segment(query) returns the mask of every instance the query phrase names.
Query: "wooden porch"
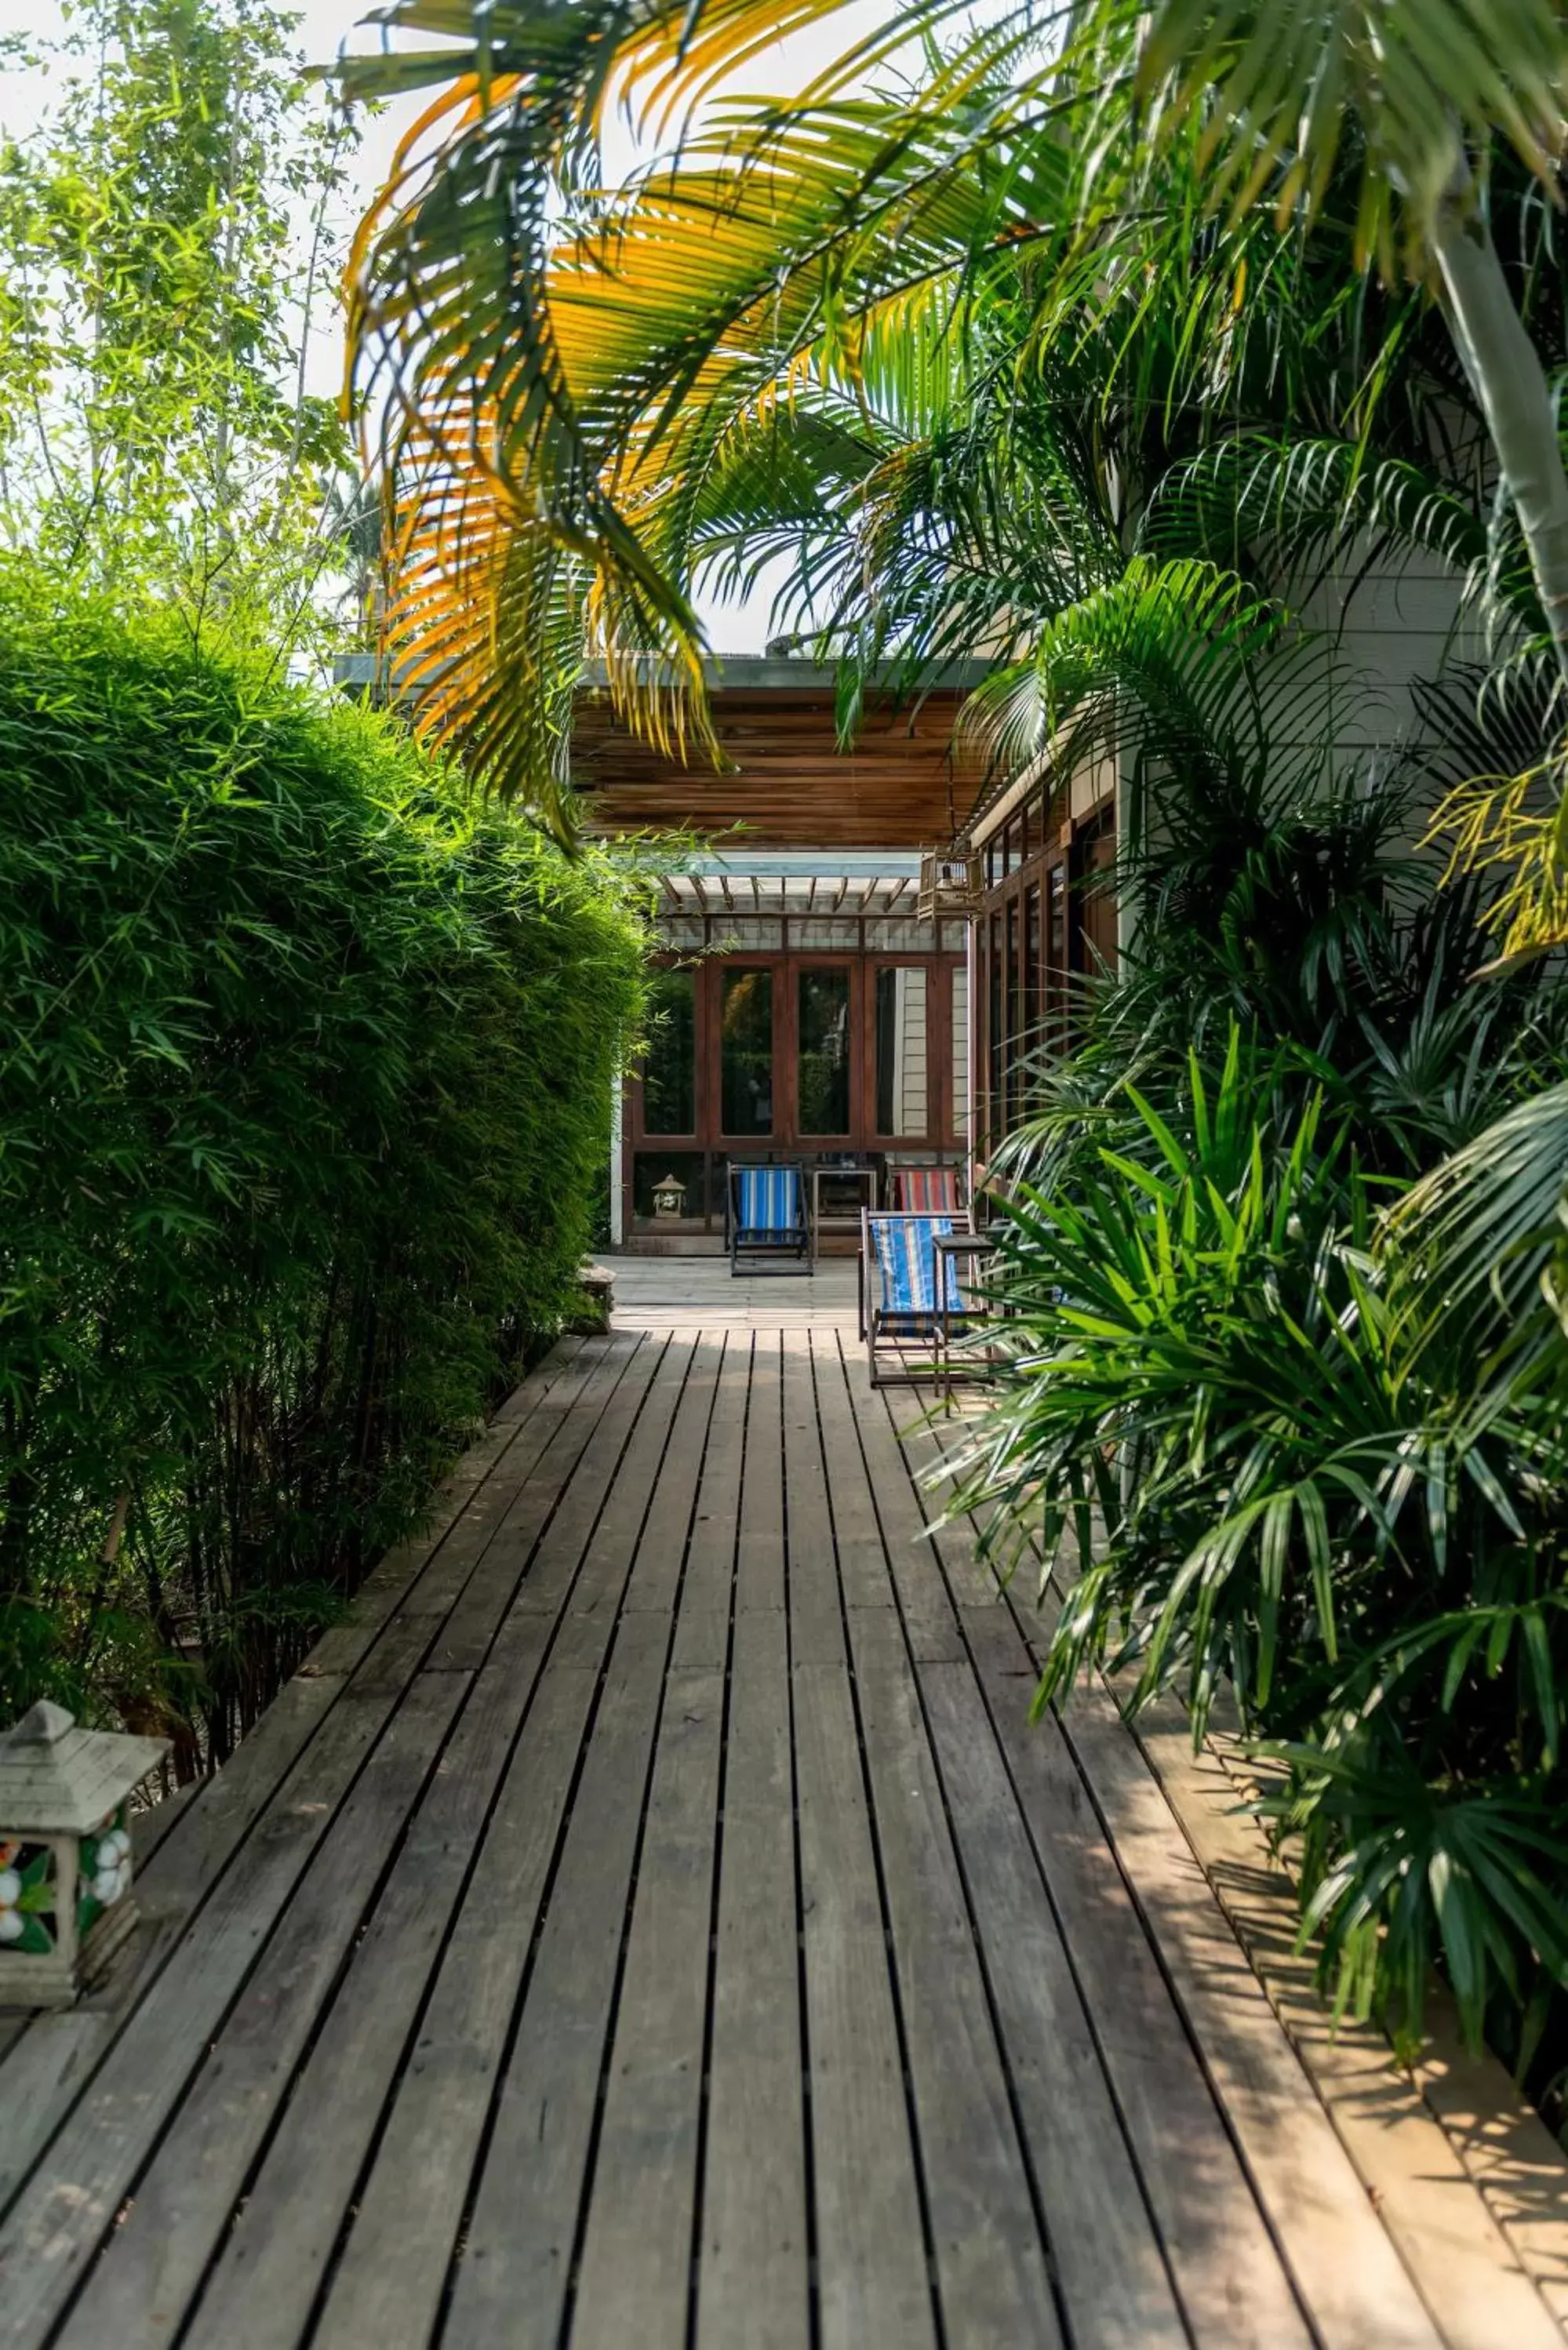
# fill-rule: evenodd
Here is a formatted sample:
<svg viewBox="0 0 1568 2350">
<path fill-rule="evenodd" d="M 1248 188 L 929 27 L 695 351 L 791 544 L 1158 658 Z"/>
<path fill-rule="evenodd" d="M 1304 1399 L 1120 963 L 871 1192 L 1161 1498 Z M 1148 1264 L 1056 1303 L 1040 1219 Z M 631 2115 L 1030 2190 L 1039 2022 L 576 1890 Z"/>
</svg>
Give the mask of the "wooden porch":
<svg viewBox="0 0 1568 2350">
<path fill-rule="evenodd" d="M 1102 1689 L 1033 1729 L 1026 1623 L 995 1596 L 963 1525 L 924 1539 L 929 1433 L 902 1440 L 915 1405 L 868 1389 L 840 1270 L 735 1312 L 655 1263 L 623 1284 L 625 1328 L 561 1347 L 461 1464 L 431 1536 L 389 1556 L 219 1780 L 157 1817 L 133 1960 L 83 2008 L 7 2028 L 0 2088 L 0 2345 L 218 2350 L 1530 2350 L 1563 2340 L 1543 2293 L 1467 2170 L 1392 2106 L 1406 2168 L 1420 2175 L 1428 2251 L 1354 2159 L 1235 1939 L 1147 1758 Z"/>
</svg>

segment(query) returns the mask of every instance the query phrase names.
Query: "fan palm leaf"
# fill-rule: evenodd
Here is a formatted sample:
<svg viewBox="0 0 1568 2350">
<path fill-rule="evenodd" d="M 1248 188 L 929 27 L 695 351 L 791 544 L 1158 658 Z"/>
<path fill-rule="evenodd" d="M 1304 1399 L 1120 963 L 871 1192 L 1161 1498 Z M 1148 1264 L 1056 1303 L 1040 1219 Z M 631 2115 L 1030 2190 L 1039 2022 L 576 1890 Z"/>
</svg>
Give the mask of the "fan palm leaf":
<svg viewBox="0 0 1568 2350">
<path fill-rule="evenodd" d="M 1407 1193 L 1389 1218 L 1388 1244 L 1405 1281 L 1406 1310 L 1422 1346 L 1465 1344 L 1501 1353 L 1516 1374 L 1531 1340 L 1542 1336 L 1542 1284 L 1563 1241 L 1563 1208 L 1568 1194 L 1568 1085 L 1557 1084 L 1517 1104 Z M 1556 1348 L 1560 1306 L 1550 1294 L 1544 1332 Z"/>
</svg>

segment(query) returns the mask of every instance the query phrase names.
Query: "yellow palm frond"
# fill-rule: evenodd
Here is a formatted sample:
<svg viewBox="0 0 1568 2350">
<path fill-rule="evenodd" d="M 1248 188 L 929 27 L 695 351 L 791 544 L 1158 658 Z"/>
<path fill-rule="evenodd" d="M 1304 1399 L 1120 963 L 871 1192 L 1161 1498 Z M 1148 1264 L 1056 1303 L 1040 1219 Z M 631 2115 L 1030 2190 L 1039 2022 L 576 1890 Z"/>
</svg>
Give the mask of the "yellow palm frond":
<svg viewBox="0 0 1568 2350">
<path fill-rule="evenodd" d="M 974 254 L 1018 234 L 1022 214 L 1003 158 L 1037 94 L 998 70 L 1033 38 L 1026 16 L 972 38 L 933 72 L 929 105 L 848 99 L 716 120 L 615 201 L 589 193 L 595 132 L 612 95 L 669 114 L 696 102 L 720 73 L 843 0 L 794 0 L 781 10 L 743 0 L 606 5 L 606 0 L 467 7 L 456 0 L 397 0 L 388 25 L 457 42 L 444 50 L 349 62 L 351 88 L 413 87 L 440 63 L 452 80 L 410 136 L 356 244 L 350 270 L 351 332 L 364 413 L 379 420 L 381 471 L 398 485 L 400 580 L 392 623 L 397 656 L 438 681 L 428 721 L 497 786 L 561 808 L 556 718 L 524 712 L 575 623 L 606 659 L 617 700 L 638 726 L 670 742 L 706 741 L 698 626 L 681 581 L 655 556 L 654 468 L 692 445 L 691 412 L 753 413 L 805 369 L 856 380 L 877 349 L 877 323 Z M 818 87 L 829 92 L 894 40 L 893 28 L 851 48 Z M 952 0 L 935 0 L 899 17 L 897 38 L 948 12 Z"/>
</svg>

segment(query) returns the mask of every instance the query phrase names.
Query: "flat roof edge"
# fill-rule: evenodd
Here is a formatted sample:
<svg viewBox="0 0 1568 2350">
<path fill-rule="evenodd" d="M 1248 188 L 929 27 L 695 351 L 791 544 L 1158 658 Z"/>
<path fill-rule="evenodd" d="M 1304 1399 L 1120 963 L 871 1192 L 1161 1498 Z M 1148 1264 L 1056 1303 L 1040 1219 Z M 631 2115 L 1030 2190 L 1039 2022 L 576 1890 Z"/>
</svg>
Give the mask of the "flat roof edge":
<svg viewBox="0 0 1568 2350">
<path fill-rule="evenodd" d="M 768 655 L 716 655 L 704 660 L 704 674 L 711 691 L 802 691 L 836 692 L 838 671 L 831 664 Z M 375 652 L 362 651 L 337 654 L 333 666 L 334 682 L 342 689 L 372 691 L 396 682 L 384 657 Z M 982 660 L 963 660 L 940 664 L 909 691 L 912 699 L 934 691 L 971 692 L 988 677 L 993 665 Z M 587 691 L 604 691 L 608 682 L 604 662 L 587 664 L 582 683 Z M 873 673 L 874 682 L 891 681 L 898 673 L 898 663 L 880 663 Z M 651 656 L 644 666 L 650 675 L 656 667 Z"/>
</svg>

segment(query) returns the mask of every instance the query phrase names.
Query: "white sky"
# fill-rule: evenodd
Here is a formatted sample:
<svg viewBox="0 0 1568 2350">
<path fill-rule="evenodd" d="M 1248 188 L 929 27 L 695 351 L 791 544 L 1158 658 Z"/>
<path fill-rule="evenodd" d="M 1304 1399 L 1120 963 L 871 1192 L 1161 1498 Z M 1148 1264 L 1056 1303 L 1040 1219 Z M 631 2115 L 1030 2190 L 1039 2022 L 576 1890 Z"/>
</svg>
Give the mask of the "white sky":
<svg viewBox="0 0 1568 2350">
<path fill-rule="evenodd" d="M 887 20 L 881 0 L 854 0 L 821 26 L 805 28 L 752 61 L 736 81 L 737 90 L 795 94 L 854 40 L 874 34 Z M 384 178 L 398 140 L 432 94 L 427 92 L 399 101 L 366 124 L 356 162 L 352 200 L 344 206 L 346 228 Z M 734 652 L 761 651 L 769 632 L 770 590 L 764 587 L 742 604 L 724 606 L 701 597 L 698 601 L 716 650 Z M 313 62 L 328 63 L 365 18 L 364 0 L 296 0 L 303 45 Z M 43 72 L 7 69 L 0 62 L 0 130 L 21 136 L 40 121 L 49 104 L 49 80 Z M 0 0 L 0 36 L 22 36 L 31 43 L 47 42 L 64 29 L 60 0 Z M 341 380 L 343 353 L 340 324 L 325 319 L 313 336 L 309 374 L 315 390 L 334 392 Z M 629 130 L 607 141 L 607 166 L 614 175 L 633 160 L 638 150 Z M 358 48 L 376 46 L 376 27 L 360 29 L 350 44 Z"/>
</svg>

